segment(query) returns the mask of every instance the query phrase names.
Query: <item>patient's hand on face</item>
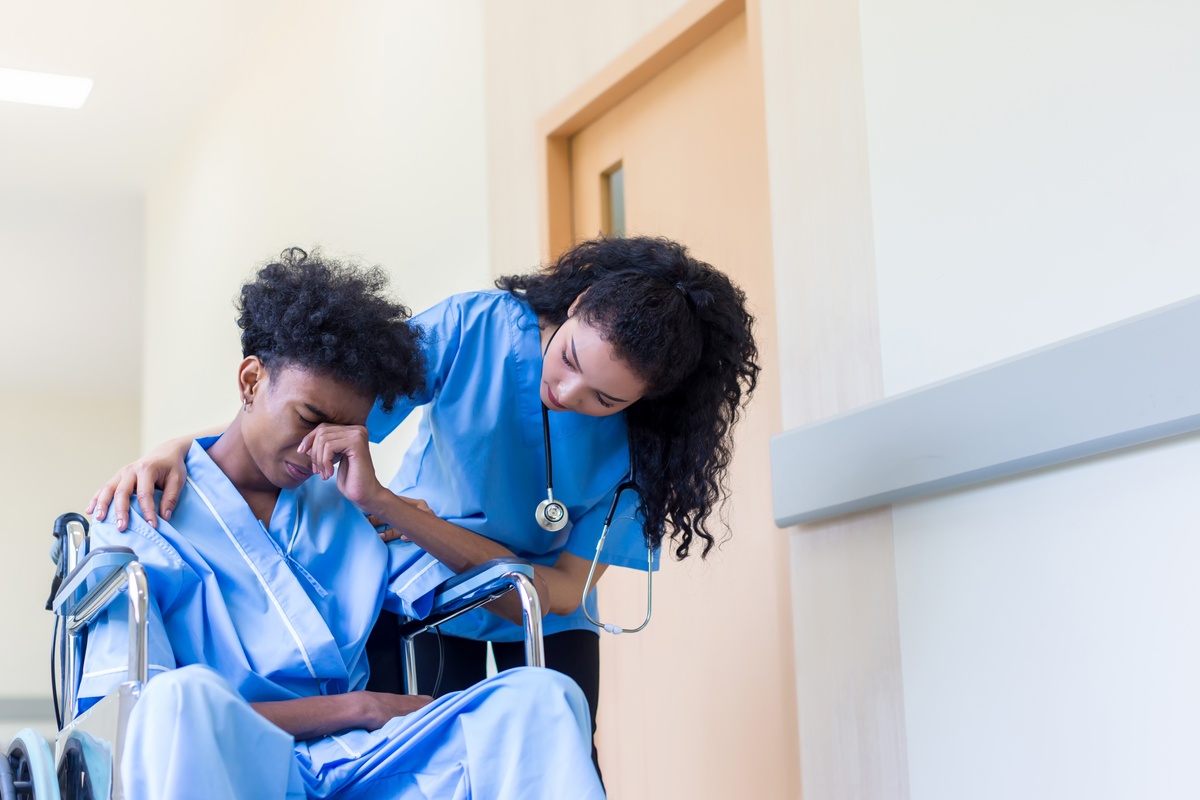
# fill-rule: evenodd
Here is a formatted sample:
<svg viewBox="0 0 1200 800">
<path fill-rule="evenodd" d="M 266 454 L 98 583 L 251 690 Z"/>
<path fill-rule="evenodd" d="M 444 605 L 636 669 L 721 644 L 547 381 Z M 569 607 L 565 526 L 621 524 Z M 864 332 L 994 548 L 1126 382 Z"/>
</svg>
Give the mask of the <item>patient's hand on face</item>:
<svg viewBox="0 0 1200 800">
<path fill-rule="evenodd" d="M 380 493 L 393 494 L 379 483 L 370 457 L 368 432 L 364 426 L 344 426 L 325 423 L 316 427 L 301 443 L 299 451 L 310 456 L 314 474 L 326 479 L 334 475 L 334 464 L 340 465 L 336 471 L 339 491 L 368 515 L 368 520 L 378 528 L 386 526 L 386 522 L 373 514 Z M 396 495 L 399 500 L 432 516 L 432 511 L 424 500 Z M 380 532 L 380 537 L 385 543 L 397 539 L 409 541 L 408 537 L 389 526 Z"/>
</svg>

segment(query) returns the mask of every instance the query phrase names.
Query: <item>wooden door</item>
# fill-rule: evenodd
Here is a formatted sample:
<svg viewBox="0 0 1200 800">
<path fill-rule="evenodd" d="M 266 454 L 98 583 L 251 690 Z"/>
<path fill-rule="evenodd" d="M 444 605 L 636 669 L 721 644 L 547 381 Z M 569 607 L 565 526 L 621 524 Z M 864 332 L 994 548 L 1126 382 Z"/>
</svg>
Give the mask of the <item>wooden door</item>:
<svg viewBox="0 0 1200 800">
<path fill-rule="evenodd" d="M 726 509 L 732 537 L 704 561 L 694 557 L 681 564 L 666 556 L 655 579 L 654 618 L 645 633 L 613 637 L 603 633 L 598 743 L 607 787 L 613 799 L 662 798 L 797 797 L 799 781 L 787 537 L 773 525 L 767 439 L 780 429 L 780 418 L 763 97 L 757 44 L 748 33 L 746 14 L 740 12 L 567 141 L 572 236 L 578 241 L 621 223 L 620 184 L 626 233 L 663 235 L 686 243 L 695 256 L 727 272 L 748 294 L 756 319 L 763 374 L 754 399 L 736 431 L 736 456 L 731 472 L 732 499 Z M 642 619 L 646 579 L 642 572 L 610 568 L 600 588 L 603 620 L 632 626 Z"/>
</svg>

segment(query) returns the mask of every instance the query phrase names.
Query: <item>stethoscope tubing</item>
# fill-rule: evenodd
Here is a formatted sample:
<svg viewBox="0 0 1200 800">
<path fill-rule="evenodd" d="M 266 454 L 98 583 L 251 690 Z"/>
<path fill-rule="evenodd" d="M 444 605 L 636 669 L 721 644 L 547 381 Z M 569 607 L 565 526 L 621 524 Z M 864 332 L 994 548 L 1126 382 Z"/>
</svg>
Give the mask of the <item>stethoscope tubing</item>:
<svg viewBox="0 0 1200 800">
<path fill-rule="evenodd" d="M 605 517 L 581 597 L 581 607 L 588 622 L 615 635 L 623 633 L 638 633 L 647 627 L 652 615 L 652 585 L 654 549 L 647 538 L 647 608 L 645 618 L 636 628 L 624 628 L 594 619 L 587 608 L 587 597 L 591 590 L 600 555 L 622 493 L 628 489 L 640 494 L 640 488 L 636 482 L 635 465 L 632 444 L 629 448 L 630 462 L 628 475 L 617 487 L 612 501 Z M 544 402 L 541 407 L 545 458 L 547 499 L 540 502 L 535 512 L 535 519 L 543 529 L 554 532 L 562 529 L 567 523 L 569 516 L 565 505 L 553 497 L 553 481 L 552 450 L 549 429 L 549 411 Z M 550 338 L 543 353 L 544 357 L 557 332 L 557 328 Z"/>
<path fill-rule="evenodd" d="M 632 451 L 629 477 L 618 486 L 604 522 L 581 597 L 581 607 L 588 622 L 614 635 L 639 632 L 646 628 L 652 616 L 653 549 L 647 541 L 647 587 L 646 614 L 641 624 L 634 628 L 626 628 L 608 623 L 603 623 L 592 617 L 587 607 L 587 599 L 592 587 L 594 575 L 604 543 L 621 495 L 626 489 L 641 492 L 633 477 Z"/>
</svg>

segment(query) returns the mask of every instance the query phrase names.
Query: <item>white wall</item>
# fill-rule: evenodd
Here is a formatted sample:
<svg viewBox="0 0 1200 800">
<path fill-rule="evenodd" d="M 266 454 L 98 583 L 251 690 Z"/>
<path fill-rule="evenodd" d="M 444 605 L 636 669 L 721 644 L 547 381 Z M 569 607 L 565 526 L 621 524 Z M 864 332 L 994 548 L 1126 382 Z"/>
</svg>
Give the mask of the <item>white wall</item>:
<svg viewBox="0 0 1200 800">
<path fill-rule="evenodd" d="M 892 394 L 1200 292 L 1200 150 L 1200 107 L 1200 7 L 1191 2 L 912 2 L 860 1 L 884 381 Z M 1200 517 L 1194 485 L 1200 440 L 1180 439 L 893 509 L 897 590 L 911 792 L 913 798 L 1195 797 L 1200 788 L 1190 757 L 1200 746 L 1197 730 L 1200 586 L 1190 575 L 1200 553 L 1195 534 Z"/>
<path fill-rule="evenodd" d="M 234 371 L 240 356 L 232 302 L 241 284 L 261 262 L 290 245 L 323 245 L 330 254 L 355 256 L 385 266 L 393 277 L 393 289 L 417 311 L 453 292 L 482 287 L 489 281 L 482 3 L 431 4 L 380 0 L 350 4 L 296 3 L 246 63 L 241 80 L 204 121 L 188 147 L 152 186 L 148 196 L 148 264 L 143 437 L 145 443 L 227 421 L 235 411 Z M 396 439 L 378 459 L 381 472 L 394 472 L 403 442 Z"/>
<path fill-rule="evenodd" d="M 1191 101 L 1200 85 L 1200 5 L 1184 0 L 1133 2 L 1070 0 L 999 2 L 927 0 L 902 4 L 861 0 L 862 38 L 886 391 L 896 393 L 1200 293 L 1200 224 L 1200 105 Z"/>
</svg>

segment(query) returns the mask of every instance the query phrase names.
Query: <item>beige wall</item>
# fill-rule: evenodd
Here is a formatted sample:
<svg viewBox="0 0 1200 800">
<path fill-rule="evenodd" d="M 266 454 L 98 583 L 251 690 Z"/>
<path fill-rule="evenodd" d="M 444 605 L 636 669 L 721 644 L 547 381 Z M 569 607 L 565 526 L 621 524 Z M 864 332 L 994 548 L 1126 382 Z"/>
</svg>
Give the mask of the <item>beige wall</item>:
<svg viewBox="0 0 1200 800">
<path fill-rule="evenodd" d="M 870 189 L 857 1 L 851 0 L 760 0 L 781 370 L 783 427 L 787 429 L 870 402 L 883 396 Z M 891 511 L 887 509 L 777 533 L 790 536 L 794 633 L 802 793 L 807 798 L 906 798 L 909 791 Z"/>
<path fill-rule="evenodd" d="M 48 665 L 52 615 L 43 609 L 53 568 L 48 556 L 53 518 L 67 511 L 82 511 L 95 488 L 112 472 L 114 465 L 136 455 L 139 421 L 141 301 L 141 278 L 143 269 L 144 205 L 137 195 L 21 191 L 7 185 L 0 188 L 0 294 L 5 308 L 0 320 L 0 414 L 4 422 L 0 442 L 6 455 L 0 468 L 0 500 L 7 512 L 0 563 L 0 607 L 5 610 L 0 665 L 0 746 L 16 725 L 52 719 Z M 38 720 L 12 720 L 13 713 L 26 714 L 38 709 Z"/>
<path fill-rule="evenodd" d="M 541 152 L 538 139 L 537 121 L 570 93 L 684 4 L 686 0 L 583 0 L 567 3 L 550 0 L 510 0 L 484 5 L 488 150 L 488 212 L 493 274 L 526 271 L 541 262 L 539 179 Z"/>
<path fill-rule="evenodd" d="M 6 456 L 0 464 L 0 486 L 5 487 L 3 501 L 6 512 L 3 555 L 0 559 L 0 608 L 5 609 L 3 660 L 0 664 L 0 697 L 46 697 L 46 716 L 50 716 L 49 650 L 53 616 L 44 609 L 54 568 L 49 559 L 52 523 L 59 513 L 82 510 L 95 488 L 112 473 L 114 464 L 136 457 L 139 410 L 135 398 L 90 393 L 82 386 L 77 391 L 33 394 L 13 391 L 0 393 L 0 417 L 7 421 L 3 440 Z"/>
<path fill-rule="evenodd" d="M 482 6 L 479 2 L 458 3 L 450 14 L 442 5 L 377 1 L 338 5 L 316 2 L 296 2 L 244 66 L 242 80 L 214 107 L 183 152 L 153 184 L 148 196 L 147 299 L 143 436 L 146 443 L 227 420 L 237 407 L 232 373 L 240 356 L 232 303 L 238 288 L 255 266 L 290 245 L 324 245 L 331 254 L 356 256 L 386 266 L 401 297 L 417 311 L 453 292 L 482 287 L 489 281 Z M 378 459 L 381 473 L 394 473 L 404 441 L 396 435 Z"/>
</svg>

